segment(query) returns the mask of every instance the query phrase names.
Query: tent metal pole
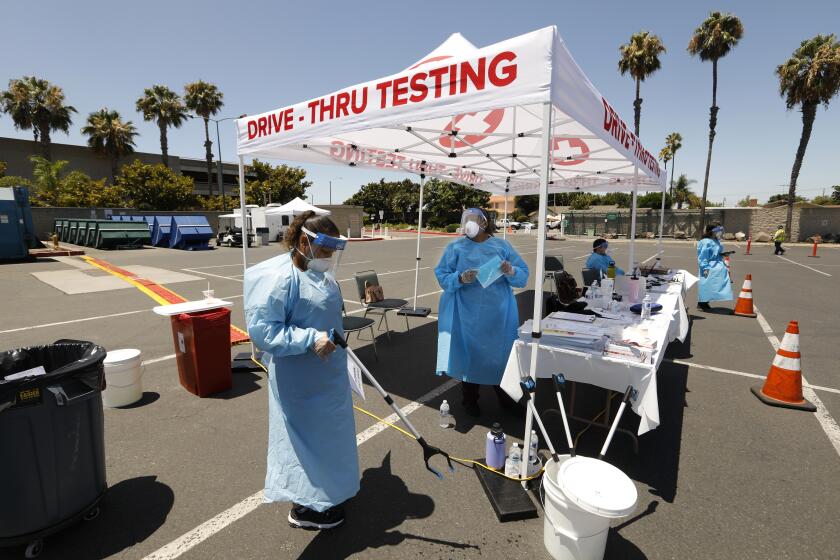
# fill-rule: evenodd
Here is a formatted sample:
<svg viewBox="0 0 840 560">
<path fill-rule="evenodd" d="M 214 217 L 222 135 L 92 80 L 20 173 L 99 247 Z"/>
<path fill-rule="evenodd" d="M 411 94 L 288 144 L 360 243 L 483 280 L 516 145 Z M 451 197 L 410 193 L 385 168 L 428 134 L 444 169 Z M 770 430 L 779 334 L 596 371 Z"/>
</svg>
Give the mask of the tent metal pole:
<svg viewBox="0 0 840 560">
<path fill-rule="evenodd" d="M 508 227 L 507 222 L 508 213 L 507 202 L 509 189 L 506 185 L 504 197 L 504 210 L 503 233 L 503 239 L 506 239 L 506 236 Z"/>
<path fill-rule="evenodd" d="M 666 191 L 662 190 L 661 193 L 661 199 L 660 220 L 659 229 L 658 244 L 657 255 L 655 261 L 657 266 L 655 267 L 658 269 L 660 268 L 659 264 L 660 264 L 663 251 L 663 241 L 664 219 L 665 205 L 666 195 Z"/>
<path fill-rule="evenodd" d="M 549 181 L 551 176 L 551 128 L 553 107 L 550 101 L 543 104 L 541 147 L 540 193 L 539 197 L 536 265 L 534 273 L 534 313 L 533 318 L 530 368 L 529 373 L 531 378 L 536 381 L 543 305 L 543 279 L 545 267 L 546 218 Z M 524 450 L 530 449 L 530 441 L 533 419 L 532 407 L 528 407 L 524 436 Z M 528 461 L 523 459 L 520 474 L 523 479 L 527 477 Z M 523 480 L 523 487 L 528 484 Z"/>
<path fill-rule="evenodd" d="M 242 242 L 243 270 L 243 275 L 248 268 L 248 256 L 247 252 L 248 242 L 248 228 L 246 207 L 245 198 L 245 186 L 244 157 L 240 155 L 239 158 L 239 167 L 238 171 L 239 175 L 239 185 L 240 205 L 242 220 L 242 228 L 243 238 Z"/>
<path fill-rule="evenodd" d="M 637 183 L 638 177 L 638 167 L 634 165 L 634 182 L 632 194 L 631 219 L 630 244 L 627 271 L 632 273 L 635 260 L 635 242 L 636 234 L 637 206 L 637 199 L 638 187 Z"/>
<path fill-rule="evenodd" d="M 420 250 L 421 248 L 421 234 L 422 228 L 423 206 L 424 192 L 425 174 L 420 174 L 420 188 L 419 199 L 418 218 L 416 250 L 416 260 L 414 286 L 413 309 L 416 310 L 417 297 L 419 278 L 419 273 L 421 258 Z"/>
</svg>

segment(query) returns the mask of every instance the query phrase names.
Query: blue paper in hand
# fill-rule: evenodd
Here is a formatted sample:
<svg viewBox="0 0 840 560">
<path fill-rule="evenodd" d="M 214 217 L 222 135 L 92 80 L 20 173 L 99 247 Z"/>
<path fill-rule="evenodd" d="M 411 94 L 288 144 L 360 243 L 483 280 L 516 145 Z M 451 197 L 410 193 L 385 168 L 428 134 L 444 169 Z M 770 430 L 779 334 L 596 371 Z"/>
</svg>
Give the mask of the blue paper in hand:
<svg viewBox="0 0 840 560">
<path fill-rule="evenodd" d="M 499 256 L 495 256 L 480 267 L 478 270 L 477 279 L 484 289 L 491 284 L 502 275 L 501 266 L 503 261 Z"/>
</svg>

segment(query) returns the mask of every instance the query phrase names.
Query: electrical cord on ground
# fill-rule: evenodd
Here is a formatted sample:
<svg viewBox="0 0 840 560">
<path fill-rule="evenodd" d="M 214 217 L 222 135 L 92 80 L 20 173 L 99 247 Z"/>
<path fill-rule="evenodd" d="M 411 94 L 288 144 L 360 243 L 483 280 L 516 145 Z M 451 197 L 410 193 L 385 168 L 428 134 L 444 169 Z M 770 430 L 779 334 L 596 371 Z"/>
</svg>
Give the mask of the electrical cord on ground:
<svg viewBox="0 0 840 560">
<path fill-rule="evenodd" d="M 473 468 L 477 466 L 504 478 L 517 481 L 529 481 L 540 477 L 544 471 L 543 467 L 535 474 L 525 478 L 513 477 L 508 476 L 478 461 L 450 456 L 450 459 L 467 468 Z M 411 439 L 416 441 L 416 439 L 411 433 L 356 405 L 352 405 L 354 409 L 399 432 Z M 267 368 L 260 362 L 251 355 L 251 360 L 265 372 L 267 372 Z"/>
</svg>

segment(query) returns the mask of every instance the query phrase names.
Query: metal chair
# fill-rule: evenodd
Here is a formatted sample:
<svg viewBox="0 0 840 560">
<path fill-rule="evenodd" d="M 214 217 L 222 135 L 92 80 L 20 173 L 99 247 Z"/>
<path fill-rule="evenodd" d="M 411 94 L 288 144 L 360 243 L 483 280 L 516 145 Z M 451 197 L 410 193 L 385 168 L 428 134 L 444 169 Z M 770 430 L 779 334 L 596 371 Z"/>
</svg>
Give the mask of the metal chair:
<svg viewBox="0 0 840 560">
<path fill-rule="evenodd" d="M 343 315 L 342 320 L 342 327 L 345 333 L 345 337 L 349 342 L 349 335 L 355 332 L 358 340 L 363 340 L 360 336 L 360 331 L 369 328 L 371 333 L 371 339 L 376 360 L 378 361 L 378 354 L 376 346 L 375 333 L 373 327 L 375 320 L 366 317 L 348 316 L 344 305 L 342 303 L 342 311 Z"/>
<path fill-rule="evenodd" d="M 598 282 L 600 285 L 600 281 L 603 276 L 601 269 L 592 269 L 584 268 L 581 272 L 584 286 L 589 287 L 591 286 L 593 282 Z"/>
<path fill-rule="evenodd" d="M 392 311 L 396 311 L 408 304 L 407 300 L 392 298 L 387 298 L 382 301 L 370 303 L 365 302 L 365 284 L 380 286 L 376 272 L 373 270 L 367 270 L 354 273 L 354 277 L 360 302 L 365 309 L 364 318 L 370 312 L 382 314 L 377 329 L 382 330 L 381 325 L 384 320 L 389 341 L 390 339 L 390 329 L 387 319 L 387 312 Z M 410 326 L 406 315 L 406 323 L 407 331 L 410 331 Z"/>
<path fill-rule="evenodd" d="M 546 256 L 545 261 L 543 283 L 544 284 L 546 280 L 551 280 L 551 285 L 554 286 L 555 281 L 555 273 L 564 271 L 564 262 L 562 256 Z"/>
</svg>

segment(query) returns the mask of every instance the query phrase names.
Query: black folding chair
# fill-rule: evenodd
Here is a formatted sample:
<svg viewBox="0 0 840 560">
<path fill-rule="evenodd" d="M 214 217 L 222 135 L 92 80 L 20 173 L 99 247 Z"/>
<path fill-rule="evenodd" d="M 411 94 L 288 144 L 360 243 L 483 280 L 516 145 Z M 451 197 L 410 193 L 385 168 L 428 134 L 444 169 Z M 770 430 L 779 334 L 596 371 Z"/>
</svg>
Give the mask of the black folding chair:
<svg viewBox="0 0 840 560">
<path fill-rule="evenodd" d="M 365 291 L 366 285 L 379 286 L 378 276 L 374 270 L 355 272 L 354 276 L 361 305 L 365 308 L 364 317 L 367 317 L 368 313 L 379 313 L 381 316 L 377 329 L 382 330 L 381 325 L 384 320 L 389 341 L 390 339 L 390 329 L 387 319 L 387 313 L 390 311 L 396 311 L 408 304 L 407 300 L 392 298 L 387 298 L 379 302 L 365 303 Z M 410 326 L 406 315 L 406 328 L 410 331 Z"/>
</svg>

